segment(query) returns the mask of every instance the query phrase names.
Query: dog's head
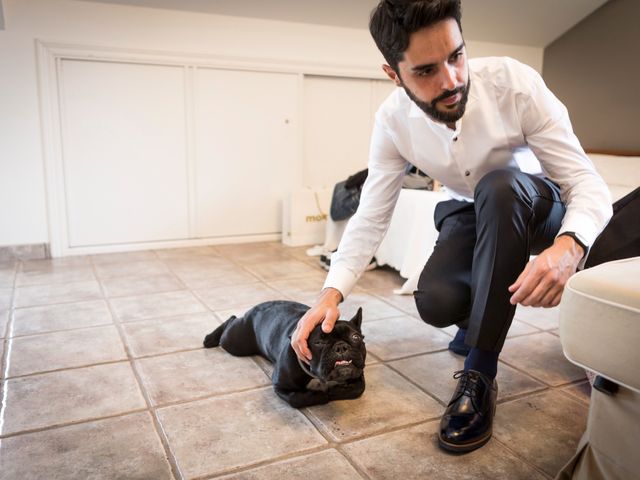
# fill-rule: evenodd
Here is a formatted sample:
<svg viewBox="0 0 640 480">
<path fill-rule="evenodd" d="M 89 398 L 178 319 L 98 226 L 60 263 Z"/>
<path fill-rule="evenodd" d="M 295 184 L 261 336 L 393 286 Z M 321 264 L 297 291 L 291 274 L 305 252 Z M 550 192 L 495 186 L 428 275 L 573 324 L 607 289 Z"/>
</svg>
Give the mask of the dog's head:
<svg viewBox="0 0 640 480">
<path fill-rule="evenodd" d="M 320 325 L 316 326 L 309 336 L 308 343 L 312 356 L 310 367 L 311 372 L 324 382 L 333 381 L 340 383 L 362 376 L 366 357 L 366 350 L 363 336 L 361 332 L 362 311 L 360 307 L 354 317 L 349 320 L 338 320 L 330 333 L 324 333 Z"/>
</svg>

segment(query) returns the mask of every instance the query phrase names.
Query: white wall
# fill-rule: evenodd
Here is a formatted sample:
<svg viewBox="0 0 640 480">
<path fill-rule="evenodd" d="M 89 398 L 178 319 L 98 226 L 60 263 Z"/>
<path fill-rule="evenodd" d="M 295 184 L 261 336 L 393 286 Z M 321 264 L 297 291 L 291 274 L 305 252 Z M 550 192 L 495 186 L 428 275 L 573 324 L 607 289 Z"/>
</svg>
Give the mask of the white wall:
<svg viewBox="0 0 640 480">
<path fill-rule="evenodd" d="M 0 30 L 4 29 L 4 11 L 3 0 L 0 0 Z"/>
<path fill-rule="evenodd" d="M 38 82 L 35 40 L 51 42 L 198 55 L 221 55 L 254 59 L 267 59 L 324 64 L 334 67 L 372 69 L 383 62 L 367 31 L 361 30 L 230 17 L 64 0 L 3 0 L 5 27 L 0 33 L 0 246 L 49 242 L 47 218 L 45 182 L 38 94 Z M 542 71 L 542 49 L 468 41 L 470 55 L 510 55 Z"/>
<path fill-rule="evenodd" d="M 499 44 L 501 43 L 467 41 L 467 49 L 470 57 L 501 56 L 509 56 L 515 58 L 524 63 L 529 65 L 541 74 L 543 69 L 544 48 L 522 46 Z"/>
</svg>

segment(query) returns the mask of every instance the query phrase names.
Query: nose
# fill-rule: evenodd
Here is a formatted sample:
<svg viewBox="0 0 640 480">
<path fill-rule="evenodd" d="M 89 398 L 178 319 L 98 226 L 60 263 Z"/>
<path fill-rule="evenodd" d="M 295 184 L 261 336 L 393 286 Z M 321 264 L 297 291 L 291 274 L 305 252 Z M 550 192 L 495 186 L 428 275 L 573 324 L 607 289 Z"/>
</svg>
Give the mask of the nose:
<svg viewBox="0 0 640 480">
<path fill-rule="evenodd" d="M 455 66 L 446 63 L 443 69 L 441 69 L 442 74 L 441 77 L 441 81 L 442 85 L 441 86 L 443 90 L 453 90 L 456 86 L 456 80 L 457 74 Z"/>
<path fill-rule="evenodd" d="M 336 354 L 343 354 L 347 353 L 349 349 L 349 345 L 347 343 L 343 342 L 339 342 L 335 344 L 334 350 Z"/>
</svg>

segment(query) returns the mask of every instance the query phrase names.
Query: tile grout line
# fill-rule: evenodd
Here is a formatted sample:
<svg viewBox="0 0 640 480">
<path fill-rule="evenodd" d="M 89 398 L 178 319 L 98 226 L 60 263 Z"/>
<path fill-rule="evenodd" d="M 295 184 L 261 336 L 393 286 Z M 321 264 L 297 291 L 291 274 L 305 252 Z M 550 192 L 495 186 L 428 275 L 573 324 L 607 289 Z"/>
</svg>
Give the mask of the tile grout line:
<svg viewBox="0 0 640 480">
<path fill-rule="evenodd" d="M 36 377 L 40 375 L 48 375 L 54 373 L 58 373 L 62 372 L 80 370 L 90 368 L 110 365 L 114 365 L 127 362 L 129 358 L 119 358 L 121 359 L 112 360 L 90 364 L 86 364 L 61 368 L 50 370 L 32 372 L 24 374 L 8 376 L 6 380 L 20 380 L 20 379 Z M 12 340 L 16 340 L 15 336 Z"/>
<path fill-rule="evenodd" d="M 17 277 L 17 268 L 18 263 L 16 262 L 13 267 L 13 279 L 10 287 L 8 287 L 11 291 L 11 295 L 8 306 L 6 312 L 9 318 L 13 309 Z M 10 329 L 9 320 L 7 320 L 7 324 L 5 325 L 4 332 L 0 332 L 3 335 L 2 340 L 9 339 L 9 333 Z"/>
<path fill-rule="evenodd" d="M 589 408 L 590 406 L 590 396 L 586 399 L 581 398 L 566 391 L 569 386 L 578 385 L 582 384 L 584 382 L 580 381 L 581 382 L 576 382 L 572 384 L 560 386 L 558 387 L 554 387 L 553 390 L 559 392 L 564 396 L 570 398 L 570 399 L 581 403 Z M 591 384 L 588 381 L 584 383 Z"/>
<path fill-rule="evenodd" d="M 548 388 L 531 392 L 526 393 L 521 395 L 517 395 L 504 400 L 501 405 L 509 404 L 526 398 L 531 398 L 540 396 L 552 393 L 557 391 L 552 387 L 548 387 Z M 577 399 L 570 396 L 566 399 L 582 406 L 584 406 L 584 403 Z M 563 397 L 567 397 L 564 394 Z"/>
<path fill-rule="evenodd" d="M 365 440 L 374 439 L 381 436 L 398 432 L 430 423 L 438 421 L 438 419 L 429 419 L 422 421 L 390 428 L 375 432 L 372 434 L 362 436 L 347 440 L 339 445 L 340 447 Z M 512 455 L 525 464 L 531 467 L 535 470 L 543 474 L 546 478 L 551 479 L 553 478 L 545 472 L 525 458 L 510 448 L 494 436 L 492 436 L 492 441 L 497 443 L 509 451 Z M 343 454 L 348 458 L 349 458 L 347 454 Z M 341 454 L 342 452 L 342 448 L 340 448 Z"/>
<path fill-rule="evenodd" d="M 511 395 L 505 398 L 502 398 L 497 401 L 497 405 L 527 397 L 527 396 L 543 392 L 557 389 L 560 390 L 567 387 L 569 385 L 581 383 L 584 380 L 578 380 L 557 386 L 553 386 L 541 381 L 527 373 L 519 370 L 517 372 L 531 378 L 541 384 L 540 386 L 532 390 Z M 422 387 L 417 383 L 390 364 L 394 362 L 447 351 L 449 349 L 443 349 L 435 351 L 419 353 L 397 359 L 387 360 L 381 360 L 380 363 L 391 369 L 426 394 L 431 397 L 444 407 L 447 407 L 446 403 L 442 401 L 430 392 Z M 504 363 L 512 369 L 511 365 Z"/>
<path fill-rule="evenodd" d="M 255 463 L 238 467 L 234 467 L 215 474 L 196 477 L 192 480 L 205 480 L 217 478 L 234 473 L 240 473 L 252 470 L 260 467 L 273 465 L 284 461 L 330 450 L 336 450 L 356 471 L 365 480 L 370 480 L 371 478 L 360 466 L 353 462 L 352 458 L 344 451 L 343 447 L 350 444 L 415 427 L 428 423 L 437 421 L 437 418 L 433 418 L 396 426 L 384 428 L 373 432 L 353 437 L 343 442 L 336 441 L 328 437 L 328 433 L 317 427 L 316 422 L 307 417 L 315 428 L 328 442 L 326 445 L 319 447 L 314 447 L 307 450 L 285 454 Z"/>
<path fill-rule="evenodd" d="M 103 328 L 109 326 L 114 326 L 113 322 L 109 323 L 104 323 L 92 325 L 88 325 L 75 327 L 64 329 L 60 329 L 41 331 L 14 335 L 10 338 L 15 339 L 20 339 L 31 338 L 45 335 L 61 333 L 82 331 L 83 330 L 88 330 L 98 328 Z"/>
<path fill-rule="evenodd" d="M 273 465 L 309 455 L 320 453 L 331 450 L 333 448 L 327 444 L 323 446 L 311 447 L 308 449 L 296 452 L 292 452 L 284 454 L 268 459 L 236 467 L 229 467 L 219 472 L 211 474 L 205 474 L 191 478 L 190 480 L 207 480 L 214 479 L 229 475 L 242 473 L 259 468 Z"/>
<path fill-rule="evenodd" d="M 382 363 L 386 367 L 390 369 L 397 374 L 431 398 L 437 402 L 437 403 L 445 408 L 448 407 L 446 403 L 442 401 L 433 394 L 429 392 L 400 371 L 392 366 L 386 363 L 386 361 Z"/>
<path fill-rule="evenodd" d="M 0 384 L 0 436 L 2 435 L 4 428 L 4 423 L 6 412 L 8 405 L 8 375 L 10 364 L 13 341 L 10 335 L 13 329 L 14 317 L 14 308 L 16 293 L 17 272 L 21 261 L 14 263 L 14 273 L 13 284 L 9 306 L 8 320 L 5 329 L 3 343 L 3 354 L 0 360 L 0 373 L 2 377 Z M 0 437 L 0 449 L 1 449 L 2 440 Z"/>
<path fill-rule="evenodd" d="M 238 284 L 239 287 L 244 286 L 252 286 L 256 284 L 259 284 L 269 289 L 279 293 L 282 293 L 274 287 L 270 286 L 267 281 L 259 277 L 242 264 L 238 262 L 231 256 L 225 254 L 216 249 L 219 256 L 228 261 L 255 279 L 255 281 L 247 284 Z M 180 278 L 181 283 L 185 286 L 185 289 L 189 291 L 207 310 L 211 312 L 222 322 L 224 321 L 217 312 L 220 310 L 214 309 L 206 303 L 198 292 L 198 290 L 203 290 L 203 288 L 192 288 Z M 164 265 L 170 270 L 172 274 L 179 278 L 179 275 L 175 273 L 170 265 L 166 264 Z M 224 286 L 222 287 L 211 287 L 214 288 L 225 288 Z M 204 288 L 205 291 L 208 288 Z M 225 308 L 227 311 L 229 308 Z"/>
<path fill-rule="evenodd" d="M 373 351 L 372 354 L 381 360 L 379 361 L 385 363 L 388 362 L 394 362 L 407 360 L 426 355 L 441 353 L 448 351 L 448 348 L 444 347 L 433 350 L 424 351 L 403 356 L 384 359 L 378 355 L 377 356 Z"/>
<path fill-rule="evenodd" d="M 414 318 L 420 319 L 419 316 L 416 316 L 417 312 L 410 312 L 404 309 L 404 308 L 390 302 L 387 298 L 383 296 L 378 293 L 376 293 L 378 289 L 374 289 L 370 290 L 367 290 L 367 292 L 377 298 L 391 306 L 397 309 Z M 397 295 L 400 296 L 402 295 Z"/>
<path fill-rule="evenodd" d="M 372 288 L 370 289 L 364 289 L 366 293 L 372 295 L 391 306 L 401 311 L 414 318 L 421 320 L 417 314 L 417 312 L 411 311 L 411 312 L 406 310 L 402 307 L 393 303 L 386 297 L 377 292 L 382 289 L 378 288 Z M 536 331 L 514 336 L 507 338 L 516 338 L 545 332 L 547 333 L 551 333 L 551 331 L 557 329 L 557 327 L 547 328 L 542 328 L 531 323 L 518 317 L 514 317 L 514 319 L 525 324 L 530 327 L 535 329 Z M 393 294 L 401 297 L 410 295 L 405 295 Z"/>
<path fill-rule="evenodd" d="M 175 455 L 170 445 L 165 431 L 156 412 L 153 408 L 147 391 L 142 380 L 141 376 L 133 357 L 131 351 L 121 324 L 110 303 L 107 300 L 107 305 L 123 345 L 127 358 L 140 392 L 146 405 L 146 410 L 150 413 L 154 429 L 164 451 L 165 457 L 169 465 L 172 476 L 177 480 L 184 480 L 185 477 L 180 468 Z M 102 294 L 106 298 L 104 286 L 98 276 L 93 259 L 91 257 L 91 264 L 97 279 Z M 157 253 L 153 251 L 156 258 L 158 258 Z"/>
<path fill-rule="evenodd" d="M 25 378 L 46 374 L 83 369 L 92 367 L 122 363 L 130 361 L 129 357 L 124 358 L 89 364 L 85 364 L 60 368 L 51 370 L 37 371 L 29 373 L 4 377 L 11 380 Z M 186 348 L 158 353 L 138 356 L 131 356 L 133 361 L 137 361 L 175 355 L 175 354 L 192 352 L 201 350 L 202 347 Z M 74 329 L 72 330 L 65 330 L 53 332 L 54 333 L 63 333 L 80 330 L 78 329 Z M 13 336 L 12 340 L 25 338 L 29 338 L 32 336 Z M 98 327 L 112 326 L 117 327 L 113 324 L 106 324 Z M 91 329 L 96 327 L 87 327 L 86 329 Z"/>
<path fill-rule="evenodd" d="M 105 296 L 101 298 L 85 300 L 46 304 L 22 307 L 17 308 L 17 310 L 46 309 L 48 308 L 87 303 L 95 303 L 99 302 L 107 304 L 114 299 L 118 300 L 145 296 L 162 295 L 186 292 L 193 294 L 192 290 L 184 289 L 179 290 L 165 291 L 156 293 L 136 295 L 111 297 Z M 181 317 L 188 315 L 196 315 L 210 312 L 215 313 L 205 305 L 203 305 L 203 310 L 196 312 L 178 314 L 162 316 L 155 316 L 139 318 L 135 318 L 130 320 L 123 320 L 116 316 L 121 323 L 126 324 L 147 321 L 152 321 L 156 320 L 161 321 Z M 57 329 L 38 332 L 34 332 L 18 335 L 14 335 L 14 338 L 52 333 L 97 327 L 99 326 L 110 325 L 114 323 L 112 319 L 111 323 L 89 325 L 78 327 Z M 201 304 L 198 298 L 195 299 Z"/>
<path fill-rule="evenodd" d="M 31 428 L 8 433 L 0 436 L 0 441 L 6 439 L 30 434 L 50 431 L 68 427 L 87 424 L 136 414 L 148 412 L 147 408 L 141 407 L 141 408 L 100 416 L 62 422 L 44 426 Z"/>
<path fill-rule="evenodd" d="M 554 330 L 558 328 L 558 326 L 555 326 L 551 328 L 542 328 L 524 319 L 517 317 L 514 314 L 514 320 L 524 323 L 528 326 L 536 329 L 540 331 L 534 333 L 540 333 L 545 332 L 550 333 L 551 330 Z M 532 308 L 540 308 L 538 307 L 529 307 Z M 553 307 L 556 308 L 558 307 Z"/>
<path fill-rule="evenodd" d="M 364 480 L 374 480 L 360 465 L 356 463 L 350 455 L 344 449 L 342 444 L 338 444 L 335 448 Z"/>
<path fill-rule="evenodd" d="M 430 423 L 439 421 L 439 418 L 430 418 L 395 426 L 383 428 L 367 434 L 356 435 L 344 441 L 339 443 L 340 446 L 344 446 L 363 441 L 373 439 L 389 434 L 391 434 Z"/>
<path fill-rule="evenodd" d="M 111 298 L 128 298 L 126 297 L 117 296 L 115 297 L 109 297 L 103 294 L 100 298 L 87 298 L 47 303 L 27 305 L 24 306 L 14 307 L 18 310 L 26 310 L 40 308 L 56 307 L 75 304 L 80 303 L 84 303 L 102 301 L 106 301 Z M 173 290 L 175 291 L 159 292 L 162 293 L 170 293 L 179 291 L 181 290 Z M 50 285 L 69 285 L 69 283 L 64 283 L 62 284 L 47 284 Z M 98 285 L 100 283 L 97 278 L 95 281 Z M 39 285 L 39 287 L 46 286 L 48 285 Z M 76 282 L 70 282 L 73 283 L 78 283 Z"/>
<path fill-rule="evenodd" d="M 201 304 L 205 311 L 212 313 L 219 321 L 223 321 L 220 317 L 200 296 L 197 292 L 186 284 L 173 269 L 170 265 L 166 263 L 159 257 L 158 258 L 172 274 L 179 279 L 180 283 L 185 287 L 185 290 L 191 293 L 197 301 L 197 302 Z M 158 257 L 157 252 L 154 252 Z"/>
<path fill-rule="evenodd" d="M 167 408 L 184 406 L 196 402 L 201 402 L 213 399 L 224 398 L 230 396 L 253 392 L 257 392 L 271 388 L 273 386 L 265 384 L 266 385 L 260 385 L 248 387 L 240 388 L 233 390 L 221 392 L 211 393 L 195 397 L 192 397 L 180 400 L 171 401 L 151 406 L 151 410 L 155 411 Z"/>
<path fill-rule="evenodd" d="M 546 381 L 531 373 L 524 370 L 520 367 L 515 366 L 515 365 L 509 362 L 499 358 L 499 361 L 522 374 L 523 374 L 551 388 L 566 386 L 573 383 L 580 382 L 584 380 L 584 378 L 576 380 L 571 380 L 567 382 L 556 385 L 552 385 Z"/>
<path fill-rule="evenodd" d="M 145 412 L 151 414 L 152 418 L 155 411 L 166 408 L 185 405 L 196 402 L 251 392 L 269 389 L 271 385 L 262 385 L 260 386 L 250 387 L 226 392 L 209 394 L 204 396 L 164 403 L 156 406 L 138 408 L 117 413 L 93 417 L 89 417 L 77 420 L 68 421 L 50 425 L 12 432 L 5 435 L 0 435 L 0 440 L 4 439 L 28 434 L 53 430 L 70 426 L 86 424 Z"/>
<path fill-rule="evenodd" d="M 372 432 L 353 435 L 349 438 L 342 441 L 330 439 L 329 440 L 332 445 L 346 445 L 390 433 L 410 428 L 431 422 L 439 421 L 440 415 L 436 417 L 433 417 L 401 424 L 401 425 L 386 426 Z M 316 426 L 316 422 L 322 424 L 322 420 L 317 417 L 310 412 L 309 413 L 314 420 L 309 420 Z M 320 431 L 322 429 L 315 427 Z M 306 407 L 307 410 L 310 407 Z"/>
<path fill-rule="evenodd" d="M 552 480 L 554 477 L 545 472 L 544 470 L 533 463 L 529 461 L 529 460 L 519 453 L 512 449 L 510 447 L 507 443 L 502 442 L 494 436 L 492 434 L 492 440 L 497 443 L 519 460 L 547 478 L 547 479 Z"/>
</svg>

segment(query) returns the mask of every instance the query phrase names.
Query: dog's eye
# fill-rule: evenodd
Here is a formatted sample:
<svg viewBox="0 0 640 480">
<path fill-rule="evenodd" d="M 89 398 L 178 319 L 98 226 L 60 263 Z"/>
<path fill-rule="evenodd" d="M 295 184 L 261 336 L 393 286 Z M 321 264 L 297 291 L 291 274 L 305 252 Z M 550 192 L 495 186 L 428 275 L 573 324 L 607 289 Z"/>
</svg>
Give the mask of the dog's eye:
<svg viewBox="0 0 640 480">
<path fill-rule="evenodd" d="M 351 335 L 351 339 L 355 342 L 358 342 L 362 340 L 362 337 L 359 335 L 355 333 Z"/>
</svg>

